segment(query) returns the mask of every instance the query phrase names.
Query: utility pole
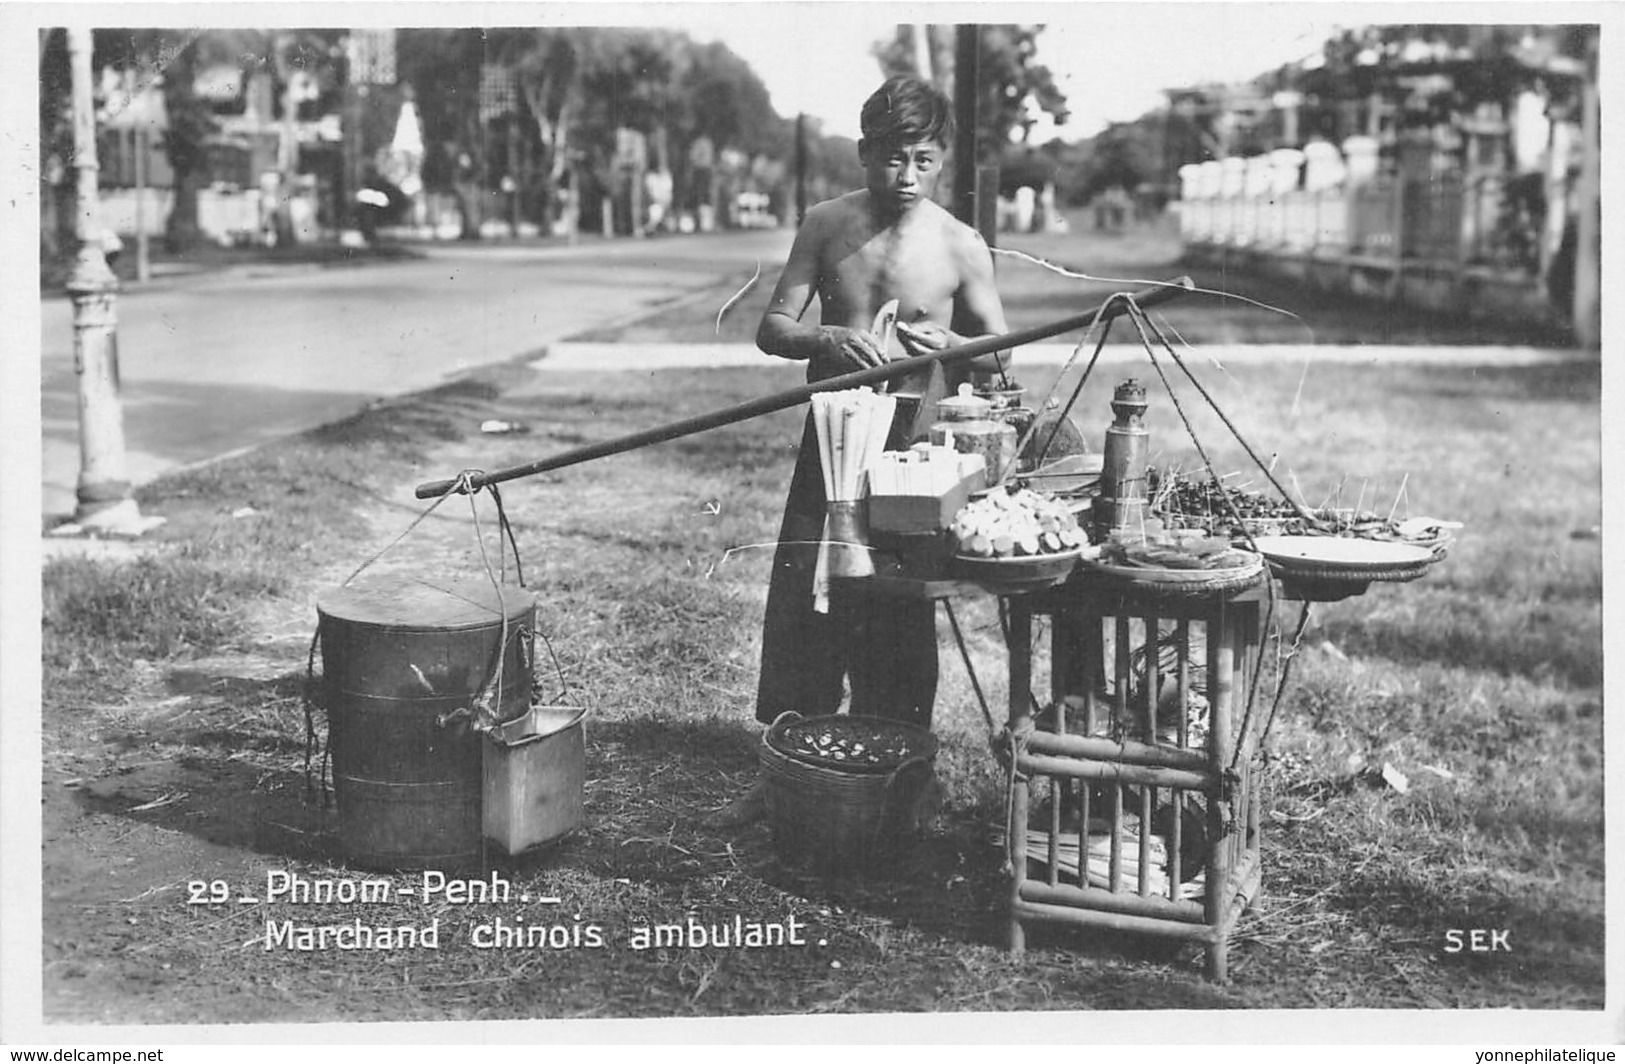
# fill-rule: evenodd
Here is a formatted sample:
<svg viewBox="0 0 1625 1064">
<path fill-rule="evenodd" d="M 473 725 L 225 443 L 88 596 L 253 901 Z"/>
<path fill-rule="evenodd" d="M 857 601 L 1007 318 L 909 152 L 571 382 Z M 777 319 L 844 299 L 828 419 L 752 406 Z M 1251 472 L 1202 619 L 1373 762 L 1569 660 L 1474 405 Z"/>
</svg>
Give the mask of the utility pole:
<svg viewBox="0 0 1625 1064">
<path fill-rule="evenodd" d="M 796 222 L 798 229 L 803 222 L 807 209 L 805 122 L 806 116 L 804 111 L 797 114 L 795 129 L 795 192 Z"/>
<path fill-rule="evenodd" d="M 162 522 L 162 518 L 143 519 L 133 496 L 127 472 L 117 359 L 116 312 L 117 279 L 108 265 L 102 248 L 99 209 L 99 173 L 92 79 L 92 33 L 87 27 L 67 30 L 71 75 L 74 163 L 77 172 L 76 261 L 66 286 L 73 303 L 74 354 L 77 377 L 81 467 L 77 487 L 77 507 L 74 522 L 59 531 L 87 531 L 136 536 Z"/>
<path fill-rule="evenodd" d="M 977 165 L 980 26 L 975 24 L 963 24 L 956 27 L 954 78 L 955 125 L 953 201 L 953 213 L 961 222 L 974 227 L 977 223 L 976 198 L 976 175 Z"/>
<path fill-rule="evenodd" d="M 1582 140 L 1582 162 L 1577 191 L 1577 232 L 1572 320 L 1576 339 L 1586 349 L 1601 349 L 1600 296 L 1600 202 L 1599 165 L 1600 145 L 1598 63 L 1598 40 L 1594 30 L 1588 46 L 1582 86 L 1581 136 Z"/>
<path fill-rule="evenodd" d="M 996 243 L 999 170 L 996 161 L 984 167 L 979 165 L 980 63 L 981 25 L 963 24 L 956 27 L 954 79 L 955 124 L 953 214 L 961 221 L 977 229 L 991 248 Z"/>
</svg>

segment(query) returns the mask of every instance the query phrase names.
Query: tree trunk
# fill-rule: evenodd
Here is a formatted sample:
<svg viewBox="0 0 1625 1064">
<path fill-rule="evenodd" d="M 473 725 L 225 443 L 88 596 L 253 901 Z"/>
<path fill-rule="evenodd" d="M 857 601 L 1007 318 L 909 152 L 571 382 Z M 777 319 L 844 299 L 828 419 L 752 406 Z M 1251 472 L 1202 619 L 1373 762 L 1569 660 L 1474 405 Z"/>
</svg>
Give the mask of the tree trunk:
<svg viewBox="0 0 1625 1064">
<path fill-rule="evenodd" d="M 164 98 L 168 129 L 164 135 L 164 150 L 173 174 L 173 199 L 171 211 L 165 225 L 165 244 L 170 253 L 180 254 L 192 250 L 199 243 L 198 200 L 205 163 L 203 140 L 212 126 L 212 120 L 194 94 L 195 48 L 188 46 L 176 53 L 164 74 Z"/>
<path fill-rule="evenodd" d="M 165 245 L 170 254 L 182 254 L 196 248 L 202 238 L 198 220 L 198 195 L 202 183 L 201 176 L 190 169 L 183 171 L 175 168 L 172 160 L 173 180 L 173 203 L 165 228 Z"/>
<path fill-rule="evenodd" d="M 273 211 L 275 240 L 278 247 L 291 246 L 295 241 L 292 202 L 297 186 L 298 163 L 300 151 L 297 136 L 297 114 L 298 102 L 295 96 L 291 70 L 286 51 L 295 43 L 289 37 L 281 36 L 273 44 L 274 63 L 283 87 L 281 104 L 282 114 L 278 129 L 277 169 L 278 173 L 276 200 Z"/>
<path fill-rule="evenodd" d="M 458 180 L 453 183 L 453 192 L 457 202 L 461 219 L 461 227 L 459 239 L 469 241 L 480 239 L 481 212 L 480 207 L 480 188 L 477 182 L 466 180 Z"/>
</svg>

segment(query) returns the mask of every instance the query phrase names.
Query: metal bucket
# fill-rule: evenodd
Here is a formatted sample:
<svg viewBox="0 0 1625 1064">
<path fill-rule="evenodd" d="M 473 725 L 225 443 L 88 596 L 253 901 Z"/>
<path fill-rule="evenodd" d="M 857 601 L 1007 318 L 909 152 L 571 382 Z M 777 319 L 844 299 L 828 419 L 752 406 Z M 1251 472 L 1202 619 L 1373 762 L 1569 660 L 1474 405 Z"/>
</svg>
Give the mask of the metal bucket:
<svg viewBox="0 0 1625 1064">
<path fill-rule="evenodd" d="M 481 845 L 482 741 L 468 714 L 496 670 L 493 711 L 502 722 L 525 714 L 532 688 L 528 657 L 535 602 L 532 592 L 505 584 L 500 593 L 486 580 L 435 580 L 400 575 L 325 591 L 317 597 L 325 704 L 342 850 L 357 865 L 387 868 L 451 867 L 479 861 Z"/>
<path fill-rule="evenodd" d="M 485 838 L 510 857 L 563 836 L 581 825 L 584 815 L 585 755 L 584 708 L 535 705 L 524 715 L 486 733 L 484 759 L 483 820 Z"/>
</svg>

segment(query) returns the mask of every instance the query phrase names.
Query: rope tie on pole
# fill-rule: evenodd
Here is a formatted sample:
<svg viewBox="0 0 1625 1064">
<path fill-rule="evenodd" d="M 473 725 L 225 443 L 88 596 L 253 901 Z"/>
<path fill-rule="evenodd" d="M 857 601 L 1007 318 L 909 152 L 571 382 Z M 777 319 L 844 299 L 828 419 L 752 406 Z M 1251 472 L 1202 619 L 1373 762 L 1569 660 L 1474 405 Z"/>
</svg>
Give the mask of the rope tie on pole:
<svg viewBox="0 0 1625 1064">
<path fill-rule="evenodd" d="M 469 706 L 456 708 L 436 718 L 440 727 L 468 725 L 481 732 L 494 726 L 503 695 L 502 663 L 509 637 L 515 631 L 510 625 L 503 588 L 506 578 L 507 550 L 512 549 L 517 584 L 524 587 L 522 563 L 516 537 L 496 484 L 480 483 L 485 474 L 479 469 L 465 469 L 456 476 L 453 489 L 436 497 L 400 533 L 361 563 L 340 585 L 345 588 L 409 536 L 447 499 L 459 494 L 468 496 L 472 526 L 483 568 L 495 594 L 501 619 L 500 637 L 488 678 Z M 324 809 L 329 805 L 328 770 L 331 748 L 317 734 L 315 713 L 322 705 L 321 686 L 315 674 L 315 661 L 321 637 L 320 617 L 309 644 L 302 702 L 306 728 L 304 766 L 307 796 L 320 785 Z M 491 494 L 498 516 L 498 563 L 493 570 L 481 527 L 476 496 L 484 489 Z M 523 663 L 534 688 L 535 638 L 541 635 L 564 688 L 569 688 L 550 642 L 530 625 L 520 624 L 517 629 Z M 312 762 L 320 752 L 319 781 L 312 780 Z"/>
</svg>

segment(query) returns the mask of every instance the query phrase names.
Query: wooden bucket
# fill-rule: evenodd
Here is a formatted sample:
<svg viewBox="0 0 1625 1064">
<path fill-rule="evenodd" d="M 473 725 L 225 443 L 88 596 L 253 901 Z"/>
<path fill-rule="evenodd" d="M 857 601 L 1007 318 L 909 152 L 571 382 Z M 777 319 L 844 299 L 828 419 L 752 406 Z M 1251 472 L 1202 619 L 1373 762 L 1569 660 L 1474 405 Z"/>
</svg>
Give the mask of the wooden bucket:
<svg viewBox="0 0 1625 1064">
<path fill-rule="evenodd" d="M 395 576 L 332 589 L 317 596 L 323 699 L 327 715 L 341 848 L 348 859 L 361 866 L 388 868 L 450 867 L 478 862 L 481 851 L 482 740 L 469 715 L 475 699 L 497 672 L 493 709 L 501 722 L 525 714 L 533 688 L 528 659 L 535 600 L 531 591 L 505 584 L 500 592 L 488 581 Z"/>
</svg>

